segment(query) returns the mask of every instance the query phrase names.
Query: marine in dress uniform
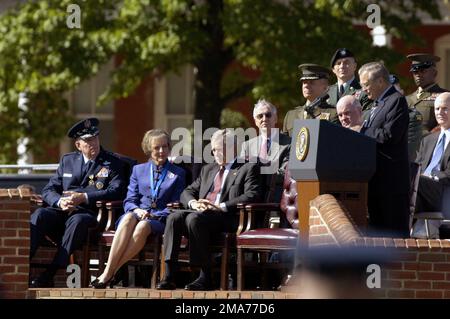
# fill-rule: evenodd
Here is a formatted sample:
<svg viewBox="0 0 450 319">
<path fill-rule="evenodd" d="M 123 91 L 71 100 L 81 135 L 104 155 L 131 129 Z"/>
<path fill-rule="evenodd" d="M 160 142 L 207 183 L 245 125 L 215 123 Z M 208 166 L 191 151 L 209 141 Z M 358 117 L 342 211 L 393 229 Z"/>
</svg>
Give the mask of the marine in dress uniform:
<svg viewBox="0 0 450 319">
<path fill-rule="evenodd" d="M 303 64 L 299 66 L 301 73 L 300 80 L 302 84 L 302 91 L 303 95 L 306 99 L 306 103 L 304 105 L 296 107 L 294 110 L 288 111 L 284 119 L 283 128 L 283 132 L 292 137 L 293 125 L 295 119 L 324 119 L 340 125 L 337 115 L 336 108 L 325 101 L 328 97 L 327 91 L 328 89 L 328 80 L 332 74 L 329 69 L 315 64 Z"/>
<path fill-rule="evenodd" d="M 88 228 L 96 226 L 96 200 L 120 200 L 124 198 L 126 193 L 126 179 L 124 175 L 124 163 L 112 153 L 101 148 L 99 140 L 98 118 L 90 118 L 76 123 L 68 132 L 68 137 L 73 138 L 78 151 L 66 154 L 61 159 L 57 171 L 42 191 L 42 196 L 48 207 L 37 209 L 31 216 L 31 236 L 30 258 L 34 256 L 39 246 L 47 236 L 59 245 L 57 251 L 52 262 L 42 274 L 31 282 L 31 287 L 53 287 L 53 278 L 58 268 L 65 268 L 73 251 L 80 248 L 87 236 Z"/>
<path fill-rule="evenodd" d="M 418 87 L 416 91 L 406 97 L 409 108 L 414 108 L 421 113 L 423 119 L 422 124 L 422 136 L 428 135 L 430 131 L 437 126 L 437 124 L 434 113 L 434 101 L 440 93 L 448 91 L 442 88 L 435 82 L 437 74 L 436 66 L 436 62 L 440 61 L 440 57 L 429 54 L 417 53 L 408 55 L 407 58 L 412 61 L 410 72 L 412 72 L 415 82 Z"/>
<path fill-rule="evenodd" d="M 336 50 L 336 51 L 332 57 L 330 64 L 331 69 L 337 78 L 337 82 L 329 87 L 328 93 L 329 97 L 327 103 L 335 107 L 340 97 L 347 95 L 354 95 L 359 101 L 364 111 L 371 107 L 372 102 L 362 90 L 358 79 L 355 74 L 357 66 L 356 60 L 353 53 L 348 48 L 341 48 Z"/>
</svg>

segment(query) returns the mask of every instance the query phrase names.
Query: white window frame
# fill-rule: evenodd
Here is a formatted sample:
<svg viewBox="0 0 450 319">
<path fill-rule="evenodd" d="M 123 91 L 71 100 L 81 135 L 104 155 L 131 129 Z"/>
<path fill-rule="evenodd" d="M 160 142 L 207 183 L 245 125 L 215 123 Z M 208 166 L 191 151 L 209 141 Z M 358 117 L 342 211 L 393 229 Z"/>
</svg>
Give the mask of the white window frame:
<svg viewBox="0 0 450 319">
<path fill-rule="evenodd" d="M 437 62 L 436 66 L 438 71 L 437 79 L 437 83 L 442 87 L 446 89 L 450 89 L 450 74 L 446 74 L 446 66 L 450 66 L 450 58 L 447 60 L 447 51 L 450 51 L 450 33 L 440 37 L 435 40 L 434 48 L 435 54 L 441 58 L 441 62 Z M 447 84 L 446 81 L 446 76 L 447 78 Z"/>
</svg>

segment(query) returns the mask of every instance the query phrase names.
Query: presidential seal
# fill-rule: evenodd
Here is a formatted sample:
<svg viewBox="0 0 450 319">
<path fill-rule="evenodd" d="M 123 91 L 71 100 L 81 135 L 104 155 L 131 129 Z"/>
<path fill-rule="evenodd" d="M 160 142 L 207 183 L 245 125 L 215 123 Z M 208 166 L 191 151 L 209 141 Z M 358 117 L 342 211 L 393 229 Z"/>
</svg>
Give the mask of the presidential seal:
<svg viewBox="0 0 450 319">
<path fill-rule="evenodd" d="M 296 156 L 298 160 L 303 161 L 304 161 L 308 153 L 309 147 L 309 132 L 307 128 L 306 127 L 302 127 L 299 132 L 297 136 L 296 147 Z"/>
</svg>

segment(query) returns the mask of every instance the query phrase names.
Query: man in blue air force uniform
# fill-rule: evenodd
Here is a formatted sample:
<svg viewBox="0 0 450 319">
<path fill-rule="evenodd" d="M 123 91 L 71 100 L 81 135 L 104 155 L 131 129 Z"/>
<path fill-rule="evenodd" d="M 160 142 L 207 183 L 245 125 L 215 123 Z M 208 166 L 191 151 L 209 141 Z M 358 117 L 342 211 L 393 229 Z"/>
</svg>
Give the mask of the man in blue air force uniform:
<svg viewBox="0 0 450 319">
<path fill-rule="evenodd" d="M 46 236 L 58 243 L 58 249 L 52 262 L 42 274 L 31 282 L 31 287 L 53 287 L 53 278 L 58 268 L 65 268 L 73 251 L 80 248 L 87 237 L 88 228 L 96 226 L 96 200 L 119 200 L 124 198 L 126 190 L 126 180 L 124 174 L 124 164 L 113 154 L 101 148 L 99 139 L 98 118 L 89 118 L 75 124 L 68 132 L 69 137 L 75 139 L 75 145 L 78 151 L 66 154 L 62 157 L 57 171 L 42 191 L 43 198 L 48 207 L 38 209 L 31 215 L 31 238 L 30 257 L 31 259 Z"/>
</svg>

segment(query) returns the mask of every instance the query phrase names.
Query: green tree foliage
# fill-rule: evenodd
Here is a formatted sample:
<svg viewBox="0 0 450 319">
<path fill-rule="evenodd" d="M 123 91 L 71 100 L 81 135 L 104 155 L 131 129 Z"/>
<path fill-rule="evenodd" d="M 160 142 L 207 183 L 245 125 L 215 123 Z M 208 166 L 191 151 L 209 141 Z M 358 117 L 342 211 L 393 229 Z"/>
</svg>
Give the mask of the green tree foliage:
<svg viewBox="0 0 450 319">
<path fill-rule="evenodd" d="M 112 83 L 99 100 L 99 105 L 110 99 L 125 97 L 132 93 L 142 79 L 153 73 L 161 74 L 189 64 L 195 68 L 196 78 L 194 87 L 196 100 L 195 118 L 203 120 L 203 127 L 219 127 L 222 110 L 236 99 L 248 95 L 254 98 L 266 97 L 282 108 L 280 114 L 298 104 L 300 99 L 297 64 L 311 62 L 326 65 L 337 47 L 349 47 L 357 54 L 359 63 L 381 58 L 389 67 L 394 67 L 403 58 L 386 48 L 372 48 L 370 35 L 363 28 L 355 29 L 353 21 L 365 22 L 369 14 L 365 8 L 374 1 L 348 0 L 207 0 L 41 0 L 31 1 L 0 16 L 0 86 L 0 126 L 1 160 L 14 160 L 16 139 L 22 136 L 30 136 L 33 151 L 42 150 L 42 146 L 56 143 L 67 123 L 67 106 L 61 95 L 97 73 L 100 67 L 114 56 L 119 58 L 120 63 L 112 75 Z M 391 34 L 410 44 L 415 39 L 412 28 L 420 22 L 416 14 L 426 14 L 439 19 L 436 1 L 406 0 L 377 1 L 381 9 L 381 22 Z M 66 24 L 68 16 L 67 6 L 74 3 L 81 7 L 81 29 L 69 29 Z M 31 96 L 29 114 L 22 114 L 17 107 L 18 92 L 26 92 Z M 236 65 L 245 67 L 258 73 L 258 77 L 236 77 Z M 53 127 L 49 126 L 50 122 L 59 122 Z"/>
</svg>

